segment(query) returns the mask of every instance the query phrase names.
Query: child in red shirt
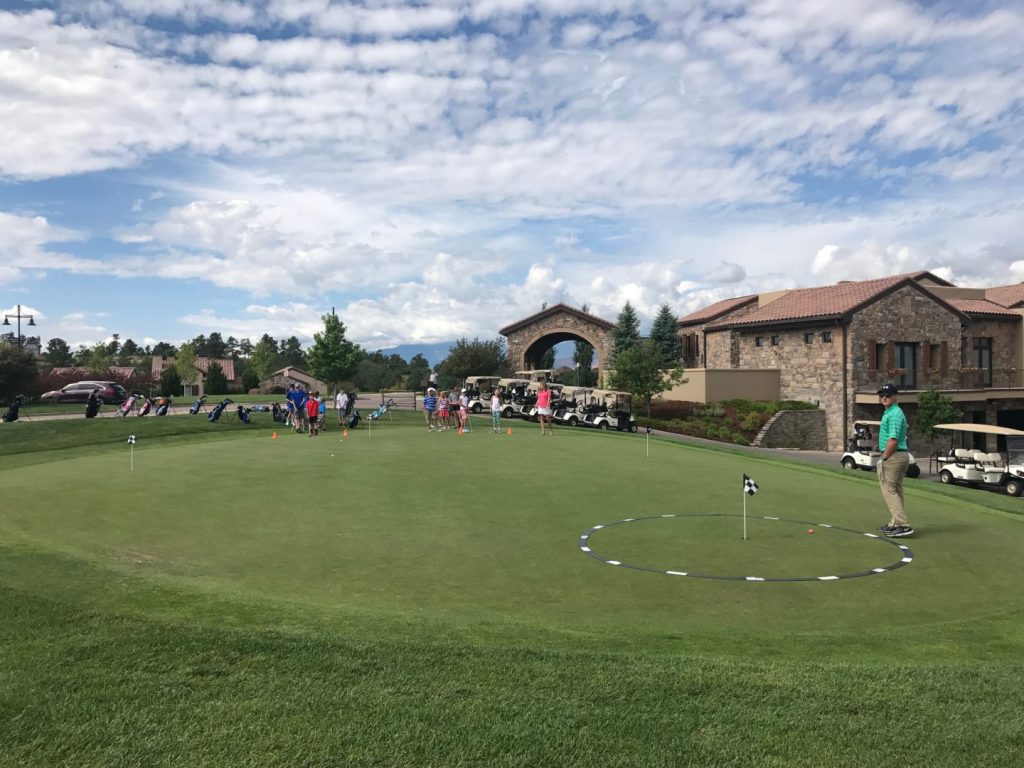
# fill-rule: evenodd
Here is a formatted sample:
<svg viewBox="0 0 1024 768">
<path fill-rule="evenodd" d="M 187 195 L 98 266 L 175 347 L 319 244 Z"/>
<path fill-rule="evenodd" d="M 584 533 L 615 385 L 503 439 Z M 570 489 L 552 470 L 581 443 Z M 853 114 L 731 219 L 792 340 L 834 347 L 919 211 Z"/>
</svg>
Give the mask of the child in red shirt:
<svg viewBox="0 0 1024 768">
<path fill-rule="evenodd" d="M 319 432 L 319 392 L 314 392 L 309 395 L 306 404 L 306 411 L 309 422 L 309 434 L 310 438 Z"/>
</svg>

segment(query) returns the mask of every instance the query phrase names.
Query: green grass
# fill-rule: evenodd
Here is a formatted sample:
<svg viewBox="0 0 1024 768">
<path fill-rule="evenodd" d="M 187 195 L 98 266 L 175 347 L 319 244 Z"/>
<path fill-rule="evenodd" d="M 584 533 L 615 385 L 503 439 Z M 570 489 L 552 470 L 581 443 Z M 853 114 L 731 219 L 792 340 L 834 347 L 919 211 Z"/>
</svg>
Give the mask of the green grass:
<svg viewBox="0 0 1024 768">
<path fill-rule="evenodd" d="M 848 533 L 760 519 L 765 514 L 872 530 L 883 518 L 877 484 L 859 475 L 653 440 L 649 459 L 641 436 L 565 431 L 543 440 L 532 426 L 514 421 L 512 436 L 478 428 L 472 435 L 427 434 L 420 414 L 399 413 L 395 423 L 312 439 L 259 423 L 147 418 L 130 424 L 139 437 L 130 474 L 124 424 L 114 420 L 5 425 L 0 431 L 0 744 L 0 765 L 438 765 L 634 765 L 923 766 L 1010 765 L 1023 760 L 1024 598 L 1017 586 L 1024 520 L 995 508 L 1022 500 L 925 483 L 907 483 L 916 562 L 898 572 L 841 582 L 766 584 L 693 580 L 608 566 L 578 552 L 578 536 L 595 524 L 668 513 L 741 512 L 740 475 L 753 474 L 763 491 L 748 501 L 750 540 L 741 542 L 739 517 L 678 517 L 616 525 L 593 534 L 592 546 L 610 557 L 652 566 L 794 575 L 825 569 L 862 570 L 892 561 L 897 548 Z"/>
</svg>

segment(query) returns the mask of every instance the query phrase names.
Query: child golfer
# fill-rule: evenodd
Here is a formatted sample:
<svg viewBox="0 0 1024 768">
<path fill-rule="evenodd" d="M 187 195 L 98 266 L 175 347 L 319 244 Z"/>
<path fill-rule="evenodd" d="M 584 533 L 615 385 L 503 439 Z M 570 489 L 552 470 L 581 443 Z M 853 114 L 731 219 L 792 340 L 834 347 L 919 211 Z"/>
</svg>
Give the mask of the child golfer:
<svg viewBox="0 0 1024 768">
<path fill-rule="evenodd" d="M 491 406 L 492 426 L 494 433 L 500 433 L 501 429 L 501 413 L 502 403 L 500 390 L 497 387 L 492 393 L 490 402 Z"/>
</svg>

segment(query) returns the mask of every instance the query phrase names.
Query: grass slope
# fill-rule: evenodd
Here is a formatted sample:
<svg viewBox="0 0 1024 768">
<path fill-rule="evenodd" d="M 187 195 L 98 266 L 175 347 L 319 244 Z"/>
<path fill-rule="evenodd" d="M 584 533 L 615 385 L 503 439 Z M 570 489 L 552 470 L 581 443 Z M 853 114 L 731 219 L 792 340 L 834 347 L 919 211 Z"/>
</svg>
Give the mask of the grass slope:
<svg viewBox="0 0 1024 768">
<path fill-rule="evenodd" d="M 649 460 L 637 436 L 561 432 L 549 439 L 516 422 L 513 435 L 443 435 L 392 425 L 311 439 L 258 424 L 247 430 L 186 419 L 138 420 L 135 473 L 128 473 L 121 425 L 59 428 L 48 437 L 30 430 L 2 434 L 6 462 L 29 455 L 34 460 L 0 472 L 0 745 L 0 765 L 646 765 L 1011 765 L 1024 758 L 1021 595 L 1012 586 L 1024 533 L 1021 519 L 970 503 L 990 496 L 910 485 L 909 508 L 923 535 L 912 542 L 918 561 L 896 573 L 844 582 L 767 585 L 699 581 L 624 571 L 579 554 L 576 537 L 592 524 L 669 511 L 740 510 L 739 473 L 753 473 L 763 489 L 749 504 L 759 514 L 827 521 L 867 530 L 877 524 L 880 500 L 871 478 L 653 441 Z M 720 567 L 825 567 L 847 558 L 852 567 L 879 554 L 868 539 L 752 520 L 751 541 L 740 543 L 734 518 L 675 518 L 612 527 L 593 538 L 609 551 L 671 564 L 693 556 Z"/>
</svg>

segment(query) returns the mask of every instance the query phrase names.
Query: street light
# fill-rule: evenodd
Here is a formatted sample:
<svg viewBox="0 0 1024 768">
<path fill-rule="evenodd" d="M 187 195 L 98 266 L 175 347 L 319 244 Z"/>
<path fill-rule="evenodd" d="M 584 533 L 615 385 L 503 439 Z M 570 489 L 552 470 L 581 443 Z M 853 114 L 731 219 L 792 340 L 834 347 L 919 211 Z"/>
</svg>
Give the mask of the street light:
<svg viewBox="0 0 1024 768">
<path fill-rule="evenodd" d="M 17 324 L 17 339 L 19 348 L 24 347 L 24 339 L 21 334 L 21 321 L 24 317 L 28 319 L 28 326 L 35 326 L 34 315 L 30 314 L 22 314 L 21 309 L 21 305 L 17 305 L 17 309 L 16 314 L 4 314 L 4 319 L 2 325 L 7 326 L 11 326 L 10 318 L 16 318 Z"/>
</svg>

